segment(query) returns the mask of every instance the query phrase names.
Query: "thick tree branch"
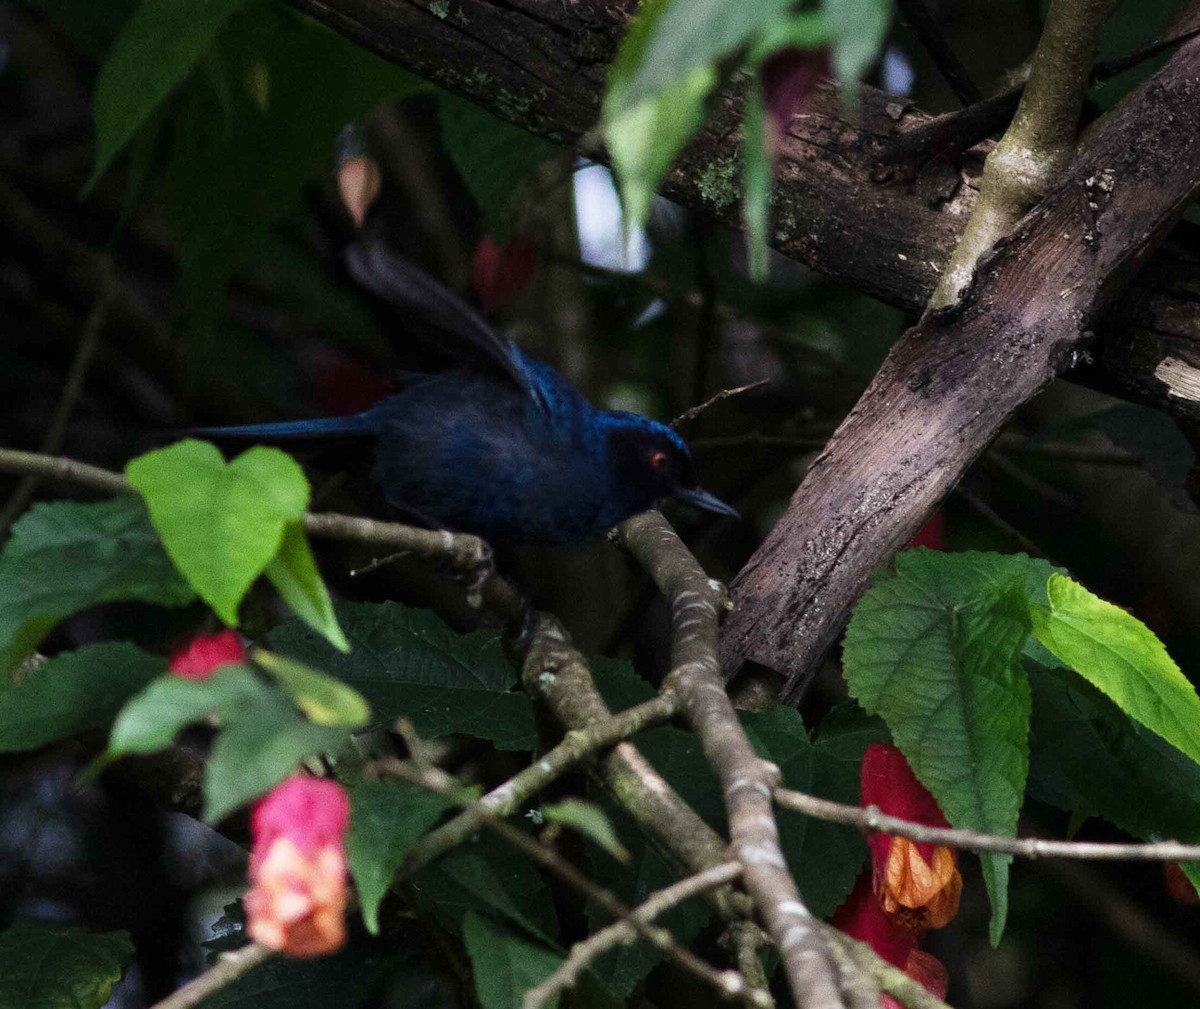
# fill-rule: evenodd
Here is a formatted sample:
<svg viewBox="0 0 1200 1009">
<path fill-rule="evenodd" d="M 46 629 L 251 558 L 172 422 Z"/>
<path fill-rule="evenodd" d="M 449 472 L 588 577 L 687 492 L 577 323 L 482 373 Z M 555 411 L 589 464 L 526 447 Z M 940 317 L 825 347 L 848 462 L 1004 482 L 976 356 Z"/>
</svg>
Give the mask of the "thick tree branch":
<svg viewBox="0 0 1200 1009">
<path fill-rule="evenodd" d="M 771 242 L 780 252 L 875 297 L 915 313 L 923 309 L 973 208 L 986 148 L 969 152 L 953 163 L 940 157 L 917 171 L 885 166 L 881 161 L 907 134 L 930 121 L 905 99 L 862 86 L 853 117 L 833 85 L 825 84 L 781 140 Z M 377 53 L 527 129 L 571 145 L 595 127 L 606 69 L 637 2 L 630 0 L 456 0 L 444 19 L 424 5 L 396 0 L 291 0 L 292 4 Z M 1180 250 L 1160 255 L 1105 321 L 1094 322 L 1101 335 L 1096 357 L 1104 373 L 1096 378 L 1118 392 L 1189 418 L 1200 419 L 1200 337 L 1196 332 L 1197 304 L 1187 289 L 1200 286 L 1200 245 L 1184 235 Z M 736 86 L 720 95 L 713 117 L 685 153 L 663 187 L 667 195 L 730 226 L 740 227 L 738 173 L 741 162 L 740 102 Z"/>
<path fill-rule="evenodd" d="M 733 584 L 736 611 L 726 623 L 723 656 L 729 674 L 750 658 L 787 673 L 786 696 L 794 699 L 802 692 L 874 571 L 900 549 L 1011 415 L 1071 362 L 1091 338 L 1096 320 L 1179 214 L 1200 183 L 1200 40 L 1186 42 L 1163 68 L 1119 108 L 1051 194 L 1020 223 L 1015 233 L 982 264 L 961 309 L 928 317 L 900 339 L 872 383 L 812 467 L 785 514 Z"/>
<path fill-rule="evenodd" d="M 985 162 L 978 200 L 929 304 L 933 310 L 955 302 L 969 284 L 978 261 L 1002 237 L 1007 235 L 1020 217 L 1044 195 L 1072 157 L 1081 112 L 1099 34 L 1113 0 L 1052 0 L 1047 20 L 1032 60 L 1031 71 L 1012 122 Z"/>
<path fill-rule="evenodd" d="M 672 668 L 667 681 L 684 699 L 686 715 L 721 783 L 730 828 L 730 855 L 744 866 L 744 883 L 781 955 L 794 1000 L 801 1009 L 841 1006 L 842 1000 L 834 965 L 794 882 L 780 848 L 771 797 L 780 769 L 756 756 L 722 682 L 717 655 L 719 615 L 726 601 L 723 586 L 708 578 L 669 524 L 655 511 L 628 519 L 619 529 L 619 539 L 641 563 L 672 606 Z"/>
</svg>

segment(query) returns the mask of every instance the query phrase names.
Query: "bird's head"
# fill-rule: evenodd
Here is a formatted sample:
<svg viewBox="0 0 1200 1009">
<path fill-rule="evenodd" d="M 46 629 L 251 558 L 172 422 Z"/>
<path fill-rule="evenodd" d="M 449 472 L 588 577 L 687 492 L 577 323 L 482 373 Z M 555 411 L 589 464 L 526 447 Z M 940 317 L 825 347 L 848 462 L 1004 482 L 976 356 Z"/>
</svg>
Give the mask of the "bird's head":
<svg viewBox="0 0 1200 1009">
<path fill-rule="evenodd" d="M 630 506 L 630 514 L 645 510 L 661 499 L 673 497 L 697 508 L 717 514 L 738 517 L 738 513 L 730 506 L 699 486 L 691 453 L 686 443 L 674 430 L 660 423 L 635 414 L 612 412 L 607 447 L 610 462 L 618 487 Z"/>
</svg>

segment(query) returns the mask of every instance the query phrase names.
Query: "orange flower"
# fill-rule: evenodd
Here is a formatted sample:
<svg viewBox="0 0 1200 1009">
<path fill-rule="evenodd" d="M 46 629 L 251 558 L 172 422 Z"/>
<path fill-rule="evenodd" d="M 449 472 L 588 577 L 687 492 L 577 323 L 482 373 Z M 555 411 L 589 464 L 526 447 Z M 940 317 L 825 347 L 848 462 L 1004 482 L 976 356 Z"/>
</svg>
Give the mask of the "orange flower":
<svg viewBox="0 0 1200 1009">
<path fill-rule="evenodd" d="M 227 629 L 213 635 L 198 635 L 185 646 L 172 654 L 168 664 L 168 670 L 171 674 L 187 679 L 201 680 L 206 679 L 219 668 L 225 665 L 243 663 L 246 658 L 246 652 L 240 638 L 234 631 Z"/>
<path fill-rule="evenodd" d="M 921 929 L 942 927 L 952 920 L 958 909 L 963 881 L 956 865 L 956 853 L 948 847 L 938 846 L 933 849 L 931 862 L 925 862 L 916 843 L 904 838 L 892 838 L 882 873 L 877 872 L 875 879 L 876 893 L 886 914 L 912 919 L 912 927 Z"/>
<path fill-rule="evenodd" d="M 249 873 L 252 886 L 245 898 L 248 933 L 258 943 L 293 957 L 319 956 L 336 951 L 345 943 L 345 910 L 347 902 L 347 868 L 343 842 L 349 820 L 349 802 L 340 786 L 328 780 L 297 776 L 282 782 L 256 806 L 252 819 L 253 842 Z"/>
<path fill-rule="evenodd" d="M 884 911 L 915 930 L 944 927 L 957 913 L 962 886 L 955 850 L 945 846 L 914 842 L 890 835 L 872 834 L 867 838 L 872 857 L 874 890 Z M 894 747 L 874 743 L 865 752 L 861 774 L 861 792 L 864 805 L 875 805 L 885 813 L 925 825 L 943 827 L 949 825 L 933 797 L 916 778 L 902 753 Z"/>
</svg>

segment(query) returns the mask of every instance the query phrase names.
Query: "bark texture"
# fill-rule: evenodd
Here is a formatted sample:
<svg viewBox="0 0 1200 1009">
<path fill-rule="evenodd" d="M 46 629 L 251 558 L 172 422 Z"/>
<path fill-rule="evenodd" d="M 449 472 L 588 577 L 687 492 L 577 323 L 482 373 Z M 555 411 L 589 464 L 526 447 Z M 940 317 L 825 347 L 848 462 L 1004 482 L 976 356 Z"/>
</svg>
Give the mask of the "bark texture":
<svg viewBox="0 0 1200 1009">
<path fill-rule="evenodd" d="M 785 696 L 794 698 L 802 691 L 872 574 L 900 548 L 1001 427 L 1010 414 L 1068 367 L 1092 338 L 1095 325 L 1110 302 L 1154 248 L 1200 185 L 1200 41 L 1186 43 L 1157 75 L 1121 106 L 1052 192 L 978 268 L 974 284 L 957 308 L 931 315 L 901 338 L 856 406 L 836 432 L 792 500 L 786 513 L 731 586 L 739 607 L 727 623 L 722 648 L 727 673 L 749 657 L 788 674 Z"/>
<path fill-rule="evenodd" d="M 904 152 L 903 137 L 930 120 L 907 99 L 861 86 L 857 108 L 849 112 L 834 87 L 826 83 L 804 114 L 792 122 L 779 160 L 771 242 L 782 253 L 888 303 L 916 313 L 924 308 L 975 204 L 986 144 L 960 155 L 929 144 Z M 576 143 L 596 125 L 605 74 L 637 0 L 455 0 L 446 7 L 426 0 L 291 0 L 293 5 L 377 53 L 531 131 L 563 143 Z M 1190 420 L 1200 420 L 1200 306 L 1193 291 L 1200 290 L 1200 241 L 1190 229 L 1176 236 L 1177 254 L 1165 262 L 1153 261 L 1103 325 L 1098 322 L 1097 373 L 1087 380 Z M 715 115 L 682 157 L 663 189 L 667 195 L 740 229 L 740 90 L 737 81 L 716 99 Z M 1173 277 L 1169 287 L 1159 281 L 1165 272 Z"/>
</svg>

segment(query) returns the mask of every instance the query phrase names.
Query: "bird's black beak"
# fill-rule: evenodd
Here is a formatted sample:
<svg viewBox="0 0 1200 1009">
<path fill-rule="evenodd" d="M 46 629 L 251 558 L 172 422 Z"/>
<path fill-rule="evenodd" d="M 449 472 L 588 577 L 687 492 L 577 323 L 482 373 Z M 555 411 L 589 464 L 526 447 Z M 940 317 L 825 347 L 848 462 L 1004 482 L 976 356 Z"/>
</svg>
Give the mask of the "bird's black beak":
<svg viewBox="0 0 1200 1009">
<path fill-rule="evenodd" d="M 696 487 L 677 490 L 674 495 L 680 500 L 696 508 L 713 513 L 740 519 L 739 512 L 712 494 L 700 488 Z"/>
</svg>

